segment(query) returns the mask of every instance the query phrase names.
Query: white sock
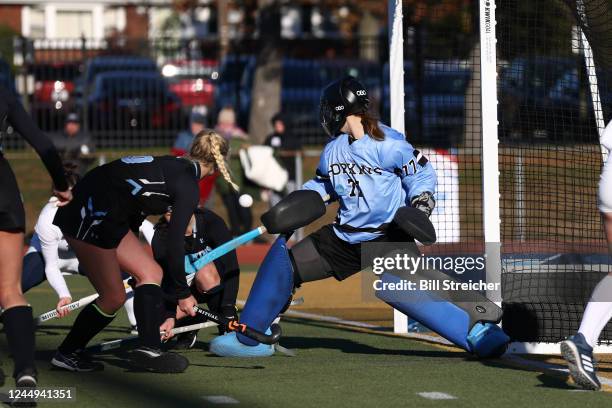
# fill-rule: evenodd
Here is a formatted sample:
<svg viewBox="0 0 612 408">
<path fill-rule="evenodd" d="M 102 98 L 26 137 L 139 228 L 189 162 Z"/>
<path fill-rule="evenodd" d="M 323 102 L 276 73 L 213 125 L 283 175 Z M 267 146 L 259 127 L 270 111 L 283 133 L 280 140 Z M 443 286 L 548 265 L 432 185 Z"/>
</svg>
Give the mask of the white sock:
<svg viewBox="0 0 612 408">
<path fill-rule="evenodd" d="M 601 332 L 608 322 L 612 317 L 612 275 L 606 275 L 597 285 L 594 289 L 583 315 L 579 331 L 585 338 L 588 344 L 592 347 L 596 345 Z"/>
<path fill-rule="evenodd" d="M 124 304 L 124 306 L 131 326 L 136 326 L 137 324 L 134 312 L 134 308 L 133 304 L 134 300 L 134 297 L 130 297 Z"/>
</svg>

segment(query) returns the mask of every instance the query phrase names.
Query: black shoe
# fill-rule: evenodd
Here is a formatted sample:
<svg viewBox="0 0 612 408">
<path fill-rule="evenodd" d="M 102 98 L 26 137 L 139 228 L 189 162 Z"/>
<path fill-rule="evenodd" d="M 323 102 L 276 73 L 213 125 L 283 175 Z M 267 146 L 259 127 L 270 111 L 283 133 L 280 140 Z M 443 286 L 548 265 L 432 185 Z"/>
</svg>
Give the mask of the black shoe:
<svg viewBox="0 0 612 408">
<path fill-rule="evenodd" d="M 23 387 L 34 388 L 37 386 L 37 371 L 33 368 L 27 368 L 18 373 L 15 377 L 16 387 L 21 388 Z"/>
<path fill-rule="evenodd" d="M 37 384 L 37 371 L 33 368 L 27 368 L 19 372 L 15 377 L 16 388 L 36 388 Z M 36 401 L 32 399 L 21 399 L 17 400 L 13 400 L 10 405 L 14 407 L 36 407 L 37 405 Z"/>
<path fill-rule="evenodd" d="M 59 351 L 57 351 L 51 362 L 53 366 L 75 372 L 87 372 L 103 370 L 104 367 L 102 363 L 91 361 L 88 356 L 81 352 L 73 352 L 64 354 Z"/>
<path fill-rule="evenodd" d="M 184 356 L 171 352 L 165 352 L 158 349 L 144 346 L 140 346 L 131 353 L 131 361 L 139 368 L 148 371 L 158 373 L 181 373 L 185 371 L 189 365 L 189 361 Z"/>
<path fill-rule="evenodd" d="M 173 349 L 182 350 L 191 349 L 195 345 L 197 338 L 197 331 L 194 331 L 182 333 L 176 336 L 176 340 L 172 346 Z"/>
</svg>

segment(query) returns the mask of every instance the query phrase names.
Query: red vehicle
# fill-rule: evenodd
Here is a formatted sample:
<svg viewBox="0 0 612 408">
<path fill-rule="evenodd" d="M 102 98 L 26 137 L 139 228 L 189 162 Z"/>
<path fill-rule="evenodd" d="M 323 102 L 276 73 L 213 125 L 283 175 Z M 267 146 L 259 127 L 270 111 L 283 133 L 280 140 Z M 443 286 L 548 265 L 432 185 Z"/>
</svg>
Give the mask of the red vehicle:
<svg viewBox="0 0 612 408">
<path fill-rule="evenodd" d="M 69 63 L 61 62 L 59 63 L 46 63 L 33 65 L 30 70 L 34 77 L 35 87 L 32 103 L 33 114 L 38 123 L 46 130 L 50 130 L 61 126 L 63 122 L 63 118 L 73 107 L 73 103 L 72 94 L 75 86 L 74 81 L 79 74 L 79 64 L 70 62 Z"/>
<path fill-rule="evenodd" d="M 202 107 L 209 108 L 213 106 L 214 100 L 215 84 L 218 77 L 218 62 L 214 60 L 175 60 L 165 64 L 162 69 L 162 73 L 169 83 L 170 90 L 180 98 L 183 106 L 187 109 Z"/>
</svg>

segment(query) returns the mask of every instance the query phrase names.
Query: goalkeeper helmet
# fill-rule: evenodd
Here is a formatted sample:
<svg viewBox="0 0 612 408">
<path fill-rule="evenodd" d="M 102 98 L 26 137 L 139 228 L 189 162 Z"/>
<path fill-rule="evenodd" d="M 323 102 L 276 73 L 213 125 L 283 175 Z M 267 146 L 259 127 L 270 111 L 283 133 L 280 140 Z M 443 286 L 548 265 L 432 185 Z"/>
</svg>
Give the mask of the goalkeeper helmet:
<svg viewBox="0 0 612 408">
<path fill-rule="evenodd" d="M 354 77 L 348 76 L 329 84 L 323 91 L 320 101 L 320 121 L 323 128 L 330 137 L 337 137 L 345 122 L 347 116 L 355 114 L 361 114 L 366 113 L 370 102 L 366 88 L 358 81 Z"/>
</svg>

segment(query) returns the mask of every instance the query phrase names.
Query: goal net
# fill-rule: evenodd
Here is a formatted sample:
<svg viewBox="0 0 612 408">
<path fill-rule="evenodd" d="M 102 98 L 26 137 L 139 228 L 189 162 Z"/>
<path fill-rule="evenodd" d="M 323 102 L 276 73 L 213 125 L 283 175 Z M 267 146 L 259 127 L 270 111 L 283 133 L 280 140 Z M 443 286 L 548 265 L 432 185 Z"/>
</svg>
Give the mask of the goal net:
<svg viewBox="0 0 612 408">
<path fill-rule="evenodd" d="M 506 0 L 497 2 L 496 17 L 498 96 L 501 241 L 503 328 L 514 340 L 520 342 L 549 343 L 558 342 L 577 331 L 585 305 L 594 287 L 612 267 L 597 207 L 597 186 L 605 153 L 599 145 L 599 133 L 611 118 L 612 2 L 605 0 L 588 0 L 570 1 L 544 0 L 533 2 Z M 600 339 L 601 344 L 612 343 L 612 325 L 608 324 Z"/>
</svg>

